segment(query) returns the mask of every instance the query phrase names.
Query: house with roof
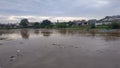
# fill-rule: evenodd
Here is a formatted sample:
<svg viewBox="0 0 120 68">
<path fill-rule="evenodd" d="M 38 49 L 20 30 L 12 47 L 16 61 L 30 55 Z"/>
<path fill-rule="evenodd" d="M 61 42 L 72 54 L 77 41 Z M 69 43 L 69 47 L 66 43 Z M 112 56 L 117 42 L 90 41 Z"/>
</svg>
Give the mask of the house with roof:
<svg viewBox="0 0 120 68">
<path fill-rule="evenodd" d="M 106 16 L 106 17 L 102 19 L 97 21 L 95 24 L 96 26 L 106 24 L 104 25 L 110 24 L 114 21 L 120 21 L 120 15 L 115 15 L 117 16 Z"/>
</svg>

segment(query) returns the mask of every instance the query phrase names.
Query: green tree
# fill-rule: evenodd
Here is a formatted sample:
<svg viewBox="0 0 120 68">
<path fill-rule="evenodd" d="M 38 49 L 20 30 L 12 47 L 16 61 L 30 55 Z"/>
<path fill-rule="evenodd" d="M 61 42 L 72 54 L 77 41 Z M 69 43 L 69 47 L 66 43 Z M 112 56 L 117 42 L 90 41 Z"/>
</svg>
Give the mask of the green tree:
<svg viewBox="0 0 120 68">
<path fill-rule="evenodd" d="M 33 22 L 33 28 L 40 28 L 40 23 L 39 22 L 35 22 L 34 24 Z"/>
<path fill-rule="evenodd" d="M 53 23 L 51 21 L 47 20 L 42 20 L 44 21 L 40 24 L 41 28 L 52 28 L 53 27 Z"/>
<path fill-rule="evenodd" d="M 57 23 L 57 28 L 67 28 L 67 23 Z"/>
<path fill-rule="evenodd" d="M 29 22 L 28 19 L 22 19 L 19 25 L 22 27 L 28 27 Z"/>
<path fill-rule="evenodd" d="M 95 23 L 91 23 L 90 26 L 91 29 L 94 29 L 95 27 Z"/>
<path fill-rule="evenodd" d="M 119 29 L 120 27 L 120 22 L 118 21 L 113 21 L 110 25 L 111 28 L 114 29 Z"/>
<path fill-rule="evenodd" d="M 68 27 L 76 26 L 75 25 L 75 23 L 70 21 L 68 23 Z"/>
</svg>

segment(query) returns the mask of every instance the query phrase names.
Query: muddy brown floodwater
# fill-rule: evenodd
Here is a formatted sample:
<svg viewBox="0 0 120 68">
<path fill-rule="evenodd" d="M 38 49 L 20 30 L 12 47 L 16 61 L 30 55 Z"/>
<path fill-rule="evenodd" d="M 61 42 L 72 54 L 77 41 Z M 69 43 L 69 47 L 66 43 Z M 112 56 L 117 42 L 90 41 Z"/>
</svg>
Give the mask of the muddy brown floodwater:
<svg viewBox="0 0 120 68">
<path fill-rule="evenodd" d="M 51 29 L 52 30 L 46 29 L 15 29 L 11 30 L 0 30 L 0 68 L 120 68 L 120 30 L 86 30 L 88 31 L 82 30 L 75 30 L 63 29 L 59 30 Z"/>
</svg>

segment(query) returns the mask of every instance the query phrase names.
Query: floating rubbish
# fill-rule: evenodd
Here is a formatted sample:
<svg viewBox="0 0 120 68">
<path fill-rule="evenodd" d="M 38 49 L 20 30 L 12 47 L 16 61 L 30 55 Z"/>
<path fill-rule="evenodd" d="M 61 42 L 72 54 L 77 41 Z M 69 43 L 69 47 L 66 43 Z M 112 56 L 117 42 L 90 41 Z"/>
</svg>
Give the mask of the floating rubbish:
<svg viewBox="0 0 120 68">
<path fill-rule="evenodd" d="M 51 44 L 54 45 L 58 45 L 56 44 Z"/>
<path fill-rule="evenodd" d="M 18 50 L 17 49 L 17 54 L 15 55 L 20 56 L 21 55 L 22 57 L 22 54 L 20 52 L 22 51 Z"/>
<path fill-rule="evenodd" d="M 67 46 L 66 46 L 63 44 L 57 44 L 53 43 L 55 44 L 51 44 L 57 47 L 58 48 L 66 48 L 70 47 L 75 48 L 79 48 L 79 47 L 71 45 Z"/>
<path fill-rule="evenodd" d="M 74 48 L 78 48 L 80 47 L 76 47 Z"/>
<path fill-rule="evenodd" d="M 18 56 L 22 56 L 22 53 L 21 55 L 20 50 L 15 51 L 17 52 L 15 56 L 14 55 L 9 57 L 10 61 L 11 61 L 15 60 Z"/>
<path fill-rule="evenodd" d="M 16 59 L 15 56 L 10 56 L 9 59 L 10 57 L 10 61 L 12 61 Z"/>
<path fill-rule="evenodd" d="M 17 53 L 20 53 L 20 50 L 17 50 Z"/>
<path fill-rule="evenodd" d="M 14 58 L 16 56 L 10 56 L 10 58 Z"/>
<path fill-rule="evenodd" d="M 65 46 L 64 45 L 56 44 L 51 44 L 57 47 L 58 48 L 65 48 Z"/>
</svg>

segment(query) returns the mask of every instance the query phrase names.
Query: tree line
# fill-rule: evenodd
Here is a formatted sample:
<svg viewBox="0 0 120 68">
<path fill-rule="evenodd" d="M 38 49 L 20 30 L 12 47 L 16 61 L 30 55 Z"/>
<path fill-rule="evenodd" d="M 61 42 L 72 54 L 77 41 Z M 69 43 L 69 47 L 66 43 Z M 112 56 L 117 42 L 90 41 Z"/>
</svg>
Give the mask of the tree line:
<svg viewBox="0 0 120 68">
<path fill-rule="evenodd" d="M 82 28 L 93 29 L 99 28 L 102 29 L 120 29 L 120 22 L 118 21 L 114 21 L 116 20 L 112 21 L 113 22 L 109 24 L 105 24 L 98 26 L 96 26 L 95 23 L 90 23 L 86 26 L 81 26 L 81 24 L 77 24 L 71 21 L 67 22 L 61 22 L 53 23 L 49 20 L 44 20 L 41 22 L 35 22 L 30 24 L 30 22 L 26 19 L 22 19 L 19 25 L 22 27 L 20 28 L 80 28 L 84 29 Z"/>
<path fill-rule="evenodd" d="M 0 29 L 6 29 L 21 28 L 73 28 L 77 29 L 75 28 L 80 29 L 98 29 L 96 28 L 105 29 L 120 29 L 120 21 L 111 21 L 113 22 L 109 24 L 105 24 L 98 26 L 96 26 L 95 23 L 89 23 L 88 25 L 84 25 L 84 26 L 79 23 L 76 24 L 76 23 L 72 21 L 66 22 L 58 22 L 54 23 L 49 20 L 44 20 L 41 22 L 32 22 L 32 23 L 27 20 L 29 19 L 22 19 L 18 25 L 14 24 L 6 24 L 8 25 L 4 24 L 0 24 Z"/>
<path fill-rule="evenodd" d="M 59 22 L 53 23 L 49 20 L 44 20 L 41 22 L 37 22 L 31 23 L 27 20 L 29 19 L 22 19 L 20 23 L 19 24 L 20 27 L 23 28 L 68 28 L 76 26 L 76 24 L 75 23 L 70 21 L 68 22 L 61 22 L 57 23 Z"/>
</svg>

